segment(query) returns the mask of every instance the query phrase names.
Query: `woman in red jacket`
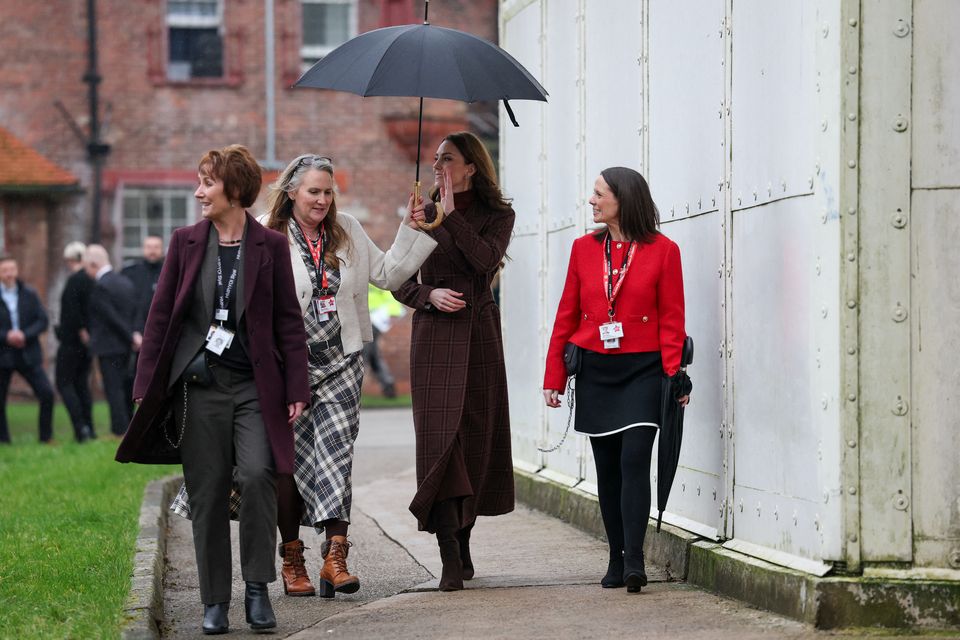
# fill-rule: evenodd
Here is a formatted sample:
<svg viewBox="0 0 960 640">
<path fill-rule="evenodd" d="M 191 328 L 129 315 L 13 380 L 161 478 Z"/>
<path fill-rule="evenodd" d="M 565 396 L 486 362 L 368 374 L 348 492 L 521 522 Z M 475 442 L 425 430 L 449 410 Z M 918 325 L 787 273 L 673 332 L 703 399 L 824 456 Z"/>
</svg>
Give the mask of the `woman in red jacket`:
<svg viewBox="0 0 960 640">
<path fill-rule="evenodd" d="M 679 246 L 658 231 L 659 215 L 644 177 L 630 168 L 614 167 L 600 172 L 590 201 L 594 221 L 607 226 L 575 240 L 547 356 L 543 395 L 548 407 L 557 407 L 567 379 L 563 358 L 564 345 L 571 342 L 581 348 L 582 358 L 577 378 L 575 431 L 590 437 L 597 469 L 599 502 L 610 551 L 608 570 L 600 584 L 606 588 L 627 586 L 634 593 L 647 583 L 643 558 L 643 544 L 651 499 L 649 476 L 652 449 L 660 417 L 661 375 L 673 376 L 679 371 L 684 338 L 684 299 Z M 679 399 L 684 406 L 690 396 Z"/>
</svg>

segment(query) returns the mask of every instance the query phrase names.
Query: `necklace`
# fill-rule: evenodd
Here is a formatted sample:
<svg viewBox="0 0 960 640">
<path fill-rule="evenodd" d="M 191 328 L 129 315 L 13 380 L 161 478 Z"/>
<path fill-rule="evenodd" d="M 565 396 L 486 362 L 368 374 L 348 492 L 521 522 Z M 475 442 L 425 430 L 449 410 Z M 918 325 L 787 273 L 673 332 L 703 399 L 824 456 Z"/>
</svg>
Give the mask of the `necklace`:
<svg viewBox="0 0 960 640">
<path fill-rule="evenodd" d="M 234 245 L 239 244 L 242 242 L 242 238 L 239 239 L 231 240 L 221 240 L 220 239 L 219 244 L 224 245 Z"/>
</svg>

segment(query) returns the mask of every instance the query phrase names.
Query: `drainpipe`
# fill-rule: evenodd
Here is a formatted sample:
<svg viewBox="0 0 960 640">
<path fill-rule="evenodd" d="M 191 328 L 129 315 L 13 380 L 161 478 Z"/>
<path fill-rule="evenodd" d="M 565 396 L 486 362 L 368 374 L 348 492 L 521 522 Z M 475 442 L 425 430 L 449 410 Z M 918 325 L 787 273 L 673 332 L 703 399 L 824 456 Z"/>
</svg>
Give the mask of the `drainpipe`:
<svg viewBox="0 0 960 640">
<path fill-rule="evenodd" d="M 100 127 L 98 86 L 102 79 L 98 72 L 98 61 L 96 11 L 96 0 L 87 0 L 88 34 L 88 68 L 82 79 L 88 85 L 89 113 L 90 122 L 87 143 L 87 155 L 92 168 L 93 175 L 90 237 L 92 243 L 100 243 L 101 237 L 100 218 L 101 206 L 102 172 L 105 159 L 110 151 L 110 146 L 102 141 Z"/>
<path fill-rule="evenodd" d="M 275 62 L 274 0 L 265 0 L 265 19 L 264 24 L 265 36 L 265 69 L 266 137 L 266 157 L 263 165 L 268 168 L 277 168 L 279 164 L 276 155 L 276 123 L 275 90 L 276 77 Z"/>
</svg>

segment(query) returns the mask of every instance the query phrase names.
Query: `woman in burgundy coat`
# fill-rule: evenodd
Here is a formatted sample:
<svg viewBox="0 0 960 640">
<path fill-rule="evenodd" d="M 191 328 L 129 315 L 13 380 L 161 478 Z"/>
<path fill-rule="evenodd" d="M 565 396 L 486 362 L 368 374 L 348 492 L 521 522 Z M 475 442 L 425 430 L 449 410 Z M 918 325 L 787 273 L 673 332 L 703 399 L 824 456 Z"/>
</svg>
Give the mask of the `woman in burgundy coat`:
<svg viewBox="0 0 960 640">
<path fill-rule="evenodd" d="M 439 245 L 421 267 L 419 281 L 414 277 L 393 293 L 397 300 L 415 309 L 411 346 L 411 379 L 416 440 L 417 492 L 409 508 L 417 518 L 420 529 L 436 533 L 443 563 L 440 590 L 463 589 L 463 579 L 471 579 L 474 573 L 469 551 L 470 532 L 478 515 L 501 515 L 515 508 L 507 392 L 499 310 L 491 291 L 491 281 L 502 265 L 514 224 L 515 214 L 500 192 L 493 163 L 486 149 L 474 135 L 464 132 L 448 135 L 438 148 L 434 165 L 436 186 L 430 195 L 440 201 L 447 215 L 440 226 L 429 232 Z M 422 207 L 415 208 L 413 219 L 424 220 Z M 428 203 L 426 214 L 432 213 L 433 203 Z"/>
<path fill-rule="evenodd" d="M 277 626 L 265 587 L 276 575 L 273 553 L 276 536 L 276 473 L 293 473 L 292 422 L 301 414 L 309 400 L 305 331 L 295 290 L 287 238 L 260 225 L 244 210 L 255 202 L 261 186 L 261 169 L 246 148 L 235 145 L 206 153 L 199 163 L 199 182 L 195 195 L 202 207 L 203 221 L 174 232 L 145 327 L 133 397 L 141 404 L 115 456 L 119 462 L 182 463 L 190 504 L 201 595 L 205 608 L 202 628 L 205 634 L 226 633 L 232 582 L 228 500 L 234 471 L 244 498 L 240 508 L 241 569 L 246 585 L 245 604 L 246 620 L 254 630 Z"/>
<path fill-rule="evenodd" d="M 634 593 L 647 583 L 643 557 L 643 544 L 651 499 L 649 478 L 652 448 L 660 419 L 660 392 L 662 375 L 674 376 L 680 368 L 682 347 L 685 338 L 683 285 L 679 247 L 658 231 L 659 216 L 645 179 L 630 168 L 616 167 L 604 170 L 596 180 L 591 200 L 594 221 L 606 227 L 577 239 L 573 244 L 566 278 L 548 350 L 543 391 L 546 406 L 556 408 L 567 378 L 563 357 L 564 346 L 571 342 L 582 349 L 581 365 L 577 377 L 575 430 L 590 438 L 597 470 L 599 503 L 610 550 L 608 570 L 600 585 L 607 588 L 627 586 Z M 686 406 L 689 395 L 678 400 Z"/>
</svg>

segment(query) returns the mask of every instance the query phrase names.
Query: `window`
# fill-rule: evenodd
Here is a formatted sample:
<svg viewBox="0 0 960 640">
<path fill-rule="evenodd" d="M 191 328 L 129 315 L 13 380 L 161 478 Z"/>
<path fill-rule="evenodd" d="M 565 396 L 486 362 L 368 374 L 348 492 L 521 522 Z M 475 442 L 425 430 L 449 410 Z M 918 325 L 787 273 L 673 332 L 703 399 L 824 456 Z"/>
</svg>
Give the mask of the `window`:
<svg viewBox="0 0 960 640">
<path fill-rule="evenodd" d="M 332 50 L 356 35 L 357 26 L 356 9 L 356 0 L 301 0 L 302 10 L 303 34 L 301 50 L 301 59 L 307 67 L 322 58 Z"/>
<path fill-rule="evenodd" d="M 168 53 L 167 76 L 169 81 L 182 82 L 198 79 L 222 78 L 224 69 L 222 22 L 222 8 L 220 0 L 167 0 Z"/>
<path fill-rule="evenodd" d="M 174 230 L 193 222 L 197 216 L 192 191 L 172 188 L 154 189 L 145 189 L 124 187 L 122 199 L 122 260 L 133 259 L 142 257 L 142 242 L 147 236 L 154 235 L 162 237 L 166 244 Z"/>
</svg>

